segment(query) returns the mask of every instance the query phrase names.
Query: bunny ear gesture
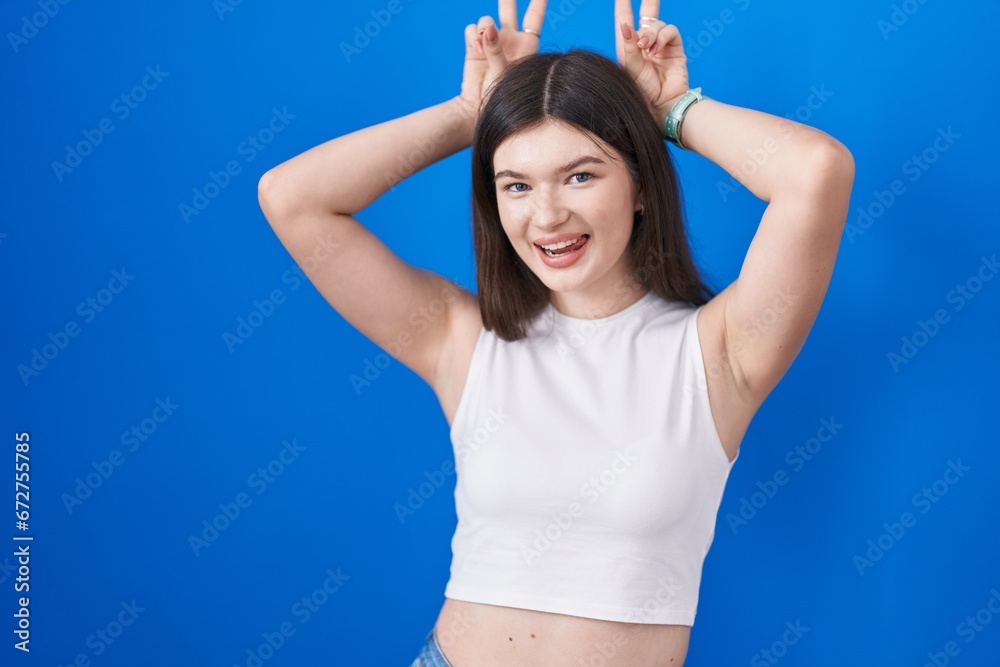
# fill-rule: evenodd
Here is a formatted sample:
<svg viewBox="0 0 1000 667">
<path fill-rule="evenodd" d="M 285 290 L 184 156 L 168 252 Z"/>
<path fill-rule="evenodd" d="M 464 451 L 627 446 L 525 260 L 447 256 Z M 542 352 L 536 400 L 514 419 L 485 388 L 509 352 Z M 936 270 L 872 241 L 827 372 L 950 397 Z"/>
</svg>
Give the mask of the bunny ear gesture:
<svg viewBox="0 0 1000 667">
<path fill-rule="evenodd" d="M 642 0 L 640 8 L 640 23 L 638 32 L 633 28 L 635 21 L 630 0 L 615 0 L 616 44 L 616 54 L 620 65 L 638 84 L 657 120 L 661 122 L 674 101 L 688 90 L 688 75 L 684 50 L 678 28 L 659 18 L 660 0 Z"/>
<path fill-rule="evenodd" d="M 542 27 L 545 18 L 546 0 L 530 0 L 524 16 L 522 30 L 518 29 L 518 12 L 516 0 L 498 0 L 499 28 L 490 16 L 482 16 L 477 23 L 467 25 L 465 29 L 466 50 L 460 99 L 473 111 L 473 117 L 478 117 L 478 110 L 489 93 L 491 86 L 510 63 L 538 51 Z"/>
</svg>

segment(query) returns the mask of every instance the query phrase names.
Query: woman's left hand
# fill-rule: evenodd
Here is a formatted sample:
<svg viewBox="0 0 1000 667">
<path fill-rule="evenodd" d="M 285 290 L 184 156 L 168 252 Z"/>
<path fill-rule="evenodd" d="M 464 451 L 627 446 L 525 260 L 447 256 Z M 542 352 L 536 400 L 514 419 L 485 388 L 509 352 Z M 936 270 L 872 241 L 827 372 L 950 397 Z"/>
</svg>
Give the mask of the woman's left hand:
<svg viewBox="0 0 1000 667">
<path fill-rule="evenodd" d="M 641 26 L 638 34 L 632 27 L 635 21 L 630 0 L 616 0 L 615 6 L 616 36 L 616 52 L 619 64 L 631 75 L 642 91 L 649 107 L 661 127 L 672 104 L 688 90 L 688 75 L 684 50 L 678 28 L 659 19 L 641 18 Z M 640 6 L 640 17 L 658 17 L 660 0 L 643 0 Z"/>
</svg>

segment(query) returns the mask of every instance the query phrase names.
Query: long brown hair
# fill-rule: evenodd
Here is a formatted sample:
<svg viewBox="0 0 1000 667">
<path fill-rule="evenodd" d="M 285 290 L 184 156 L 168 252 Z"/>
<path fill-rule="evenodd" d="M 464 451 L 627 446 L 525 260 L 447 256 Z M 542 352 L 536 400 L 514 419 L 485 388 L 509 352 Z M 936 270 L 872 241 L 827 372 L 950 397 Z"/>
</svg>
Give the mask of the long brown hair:
<svg viewBox="0 0 1000 667">
<path fill-rule="evenodd" d="M 472 157 L 473 230 L 479 300 L 484 327 L 508 342 L 525 337 L 528 323 L 549 303 L 549 290 L 518 256 L 500 222 L 492 161 L 497 148 L 508 136 L 550 120 L 562 121 L 588 134 L 599 145 L 606 144 L 618 152 L 631 176 L 636 192 L 643 191 L 644 212 L 635 214 L 629 246 L 637 283 L 666 299 L 702 305 L 714 296 L 714 292 L 704 283 L 693 260 L 684 225 L 679 183 L 661 132 L 640 91 L 628 73 L 602 54 L 583 49 L 572 49 L 564 53 L 537 53 L 513 62 L 497 80 L 480 115 L 474 135 Z"/>
</svg>

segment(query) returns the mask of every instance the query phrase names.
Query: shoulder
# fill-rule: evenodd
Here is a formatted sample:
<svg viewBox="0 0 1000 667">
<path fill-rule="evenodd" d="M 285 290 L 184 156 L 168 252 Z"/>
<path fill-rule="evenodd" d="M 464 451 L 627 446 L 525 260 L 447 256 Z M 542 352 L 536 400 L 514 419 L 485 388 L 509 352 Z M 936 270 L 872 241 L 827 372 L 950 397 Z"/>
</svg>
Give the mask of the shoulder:
<svg viewBox="0 0 1000 667">
<path fill-rule="evenodd" d="M 476 345 L 483 330 L 483 326 L 478 297 L 467 290 L 460 289 L 455 300 L 448 307 L 448 324 L 435 379 L 432 385 L 450 426 L 453 421 L 460 399 L 462 395 Z"/>
</svg>

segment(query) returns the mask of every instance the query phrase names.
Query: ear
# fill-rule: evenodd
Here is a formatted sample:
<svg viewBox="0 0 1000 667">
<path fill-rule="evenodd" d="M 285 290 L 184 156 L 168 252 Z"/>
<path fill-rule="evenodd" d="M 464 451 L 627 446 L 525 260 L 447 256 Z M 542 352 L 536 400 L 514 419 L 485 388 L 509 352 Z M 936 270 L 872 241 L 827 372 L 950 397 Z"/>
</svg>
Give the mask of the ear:
<svg viewBox="0 0 1000 667">
<path fill-rule="evenodd" d="M 634 211 L 638 213 L 639 212 L 644 212 L 644 200 L 643 191 L 640 189 L 636 194 L 634 204 Z"/>
</svg>

